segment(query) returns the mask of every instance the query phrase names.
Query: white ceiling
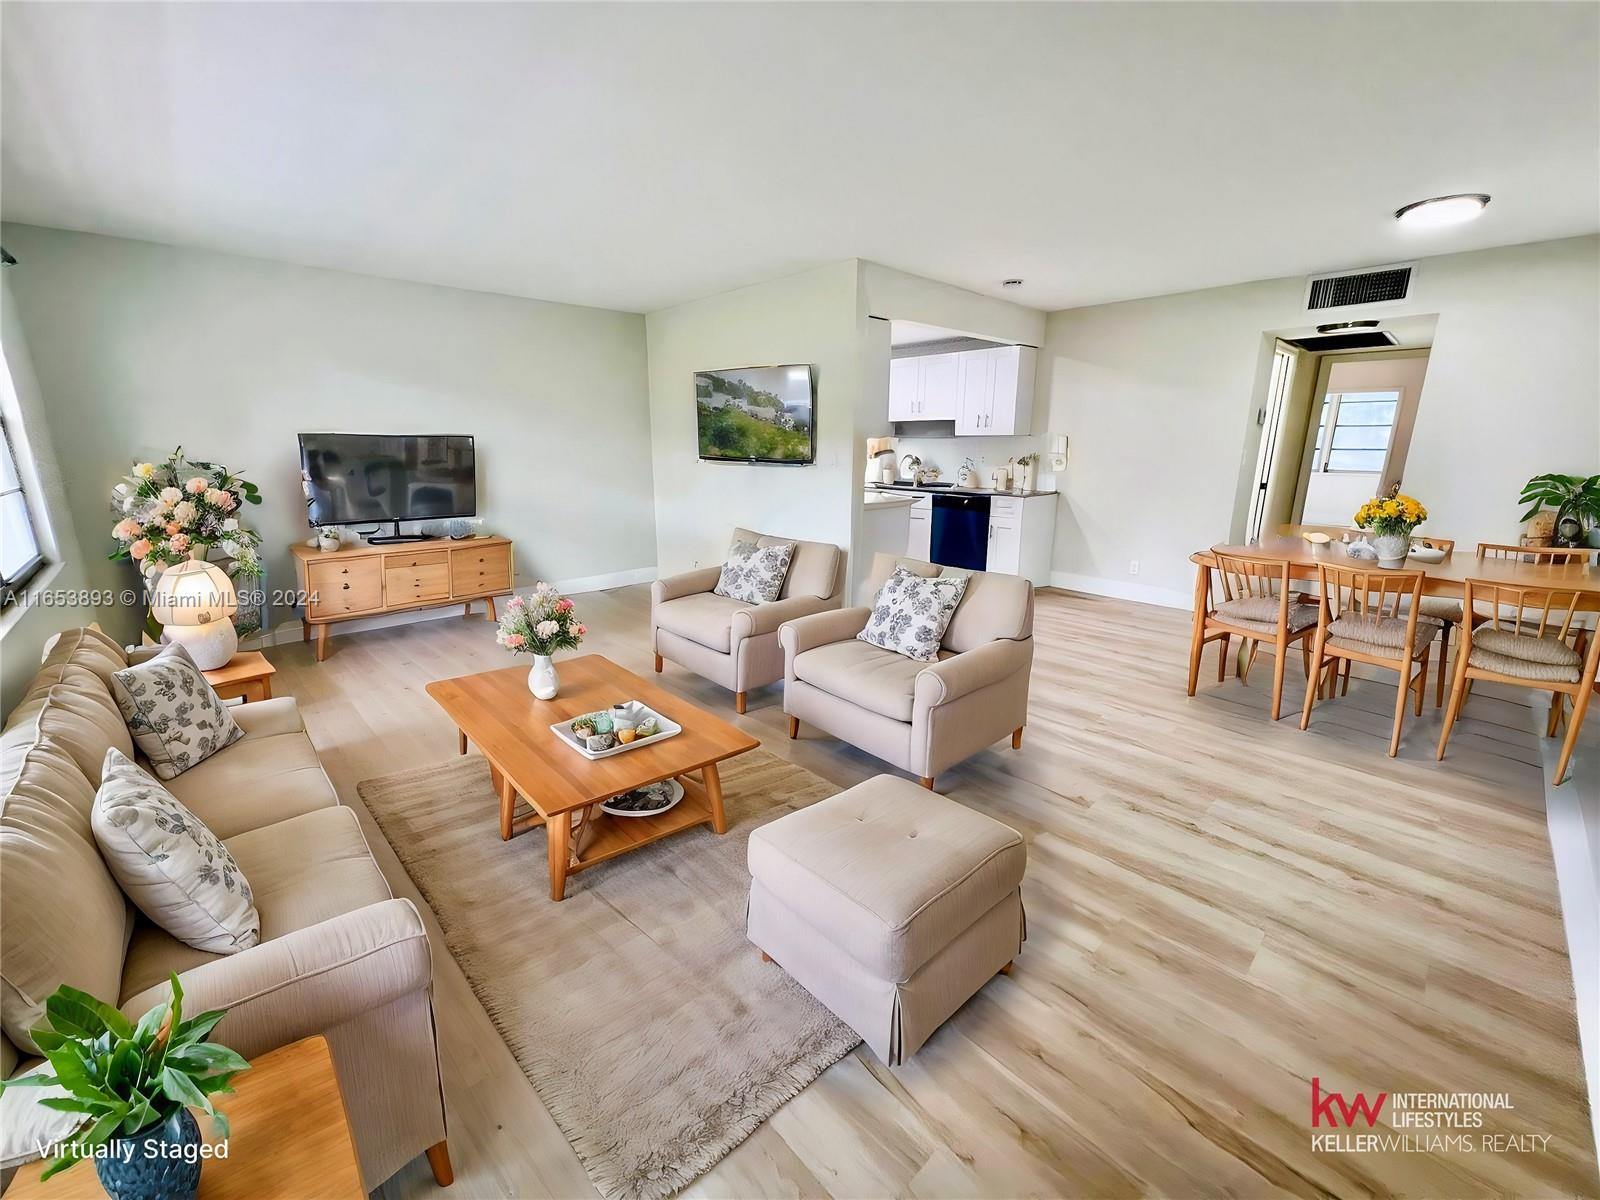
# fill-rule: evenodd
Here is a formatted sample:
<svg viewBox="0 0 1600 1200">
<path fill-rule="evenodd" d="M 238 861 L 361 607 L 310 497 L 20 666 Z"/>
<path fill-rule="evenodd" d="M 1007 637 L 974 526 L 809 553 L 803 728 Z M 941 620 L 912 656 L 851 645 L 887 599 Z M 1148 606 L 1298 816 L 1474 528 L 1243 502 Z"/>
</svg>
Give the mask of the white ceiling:
<svg viewBox="0 0 1600 1200">
<path fill-rule="evenodd" d="M 2 6 L 0 165 L 5 218 L 533 297 L 644 311 L 854 255 L 1044 309 L 1591 232 L 1600 225 L 1600 4 L 296 4 L 61 4 L 11 1 Z M 1389 214 L 1413 199 L 1470 189 L 1495 195 L 1480 222 L 1424 235 L 1402 231 Z"/>
</svg>

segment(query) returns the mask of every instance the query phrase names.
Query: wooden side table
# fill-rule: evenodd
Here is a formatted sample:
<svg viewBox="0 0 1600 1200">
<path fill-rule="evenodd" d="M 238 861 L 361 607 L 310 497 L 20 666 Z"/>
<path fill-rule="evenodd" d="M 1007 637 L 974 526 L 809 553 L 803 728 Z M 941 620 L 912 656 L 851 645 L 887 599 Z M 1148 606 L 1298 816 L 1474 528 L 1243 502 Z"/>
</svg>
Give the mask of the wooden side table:
<svg viewBox="0 0 1600 1200">
<path fill-rule="evenodd" d="M 318 1035 L 264 1054 L 234 1080 L 235 1093 L 217 1098 L 231 1124 L 227 1158 L 206 1159 L 201 1170 L 198 1200 L 250 1200 L 278 1196 L 312 1200 L 365 1200 L 366 1192 L 327 1042 Z M 84 1161 L 41 1183 L 43 1163 L 33 1162 L 19 1167 L 5 1200 L 106 1200 L 92 1162 Z M 198 1117 L 208 1142 L 219 1142 L 203 1114 Z"/>
<path fill-rule="evenodd" d="M 236 654 L 225 666 L 202 673 L 222 700 L 242 696 L 247 703 L 272 698 L 271 678 L 275 673 L 275 668 L 262 653 L 253 651 Z"/>
</svg>

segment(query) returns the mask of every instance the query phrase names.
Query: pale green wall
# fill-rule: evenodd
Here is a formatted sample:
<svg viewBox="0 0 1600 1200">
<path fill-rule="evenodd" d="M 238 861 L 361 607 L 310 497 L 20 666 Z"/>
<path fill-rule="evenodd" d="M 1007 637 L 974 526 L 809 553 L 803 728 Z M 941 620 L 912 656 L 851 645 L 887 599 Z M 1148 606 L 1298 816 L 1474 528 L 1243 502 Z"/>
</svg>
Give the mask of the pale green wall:
<svg viewBox="0 0 1600 1200">
<path fill-rule="evenodd" d="M 1188 607 L 1195 575 L 1188 554 L 1229 537 L 1260 432 L 1253 417 L 1263 398 L 1274 332 L 1308 325 L 1302 276 L 1051 313 L 1039 359 L 1041 386 L 1049 399 L 1048 429 L 1070 437 L 1069 467 L 1056 480 L 1062 492 L 1053 567 L 1061 585 Z M 1341 311 L 1337 319 L 1438 314 L 1434 341 L 1406 465 L 1405 487 L 1433 513 L 1424 531 L 1466 543 L 1516 540 L 1520 485 L 1539 472 L 1594 473 L 1600 444 L 1600 239 L 1592 236 L 1420 259 L 1411 296 L 1400 307 Z"/>
<path fill-rule="evenodd" d="M 653 313 L 646 317 L 654 456 L 657 558 L 662 575 L 721 561 L 734 526 L 848 547 L 859 489 L 855 473 L 856 401 L 859 389 L 856 262 L 852 260 Z M 817 462 L 806 466 L 771 466 L 699 462 L 693 377 L 696 370 L 799 363 L 815 365 Z"/>
<path fill-rule="evenodd" d="M 260 485 L 266 502 L 247 514 L 263 533 L 270 588 L 294 586 L 288 546 L 309 536 L 299 483 L 296 433 L 302 431 L 469 433 L 477 438 L 481 514 L 489 530 L 515 538 L 519 582 L 579 580 L 653 568 L 655 544 L 643 317 L 35 227 L 7 224 L 3 241 L 21 264 L 8 270 L 48 410 L 91 580 L 107 587 L 131 581 L 131 567 L 102 560 L 109 541 L 108 490 L 134 457 L 155 458 L 180 443 L 197 457 L 226 463 Z"/>
<path fill-rule="evenodd" d="M 13 391 L 6 393 L 0 384 L 0 410 L 19 456 L 18 466 L 48 566 L 34 578 L 25 598 L 0 613 L 0 716 L 10 712 L 37 669 L 45 641 L 59 631 L 102 619 L 102 609 L 78 602 L 87 579 L 84 555 L 80 548 L 37 382 L 10 286 L 12 267 L 0 279 L 0 344 Z M 41 602 L 41 591 L 73 601 L 62 605 Z"/>
<path fill-rule="evenodd" d="M 859 536 L 866 436 L 886 433 L 890 319 L 913 320 L 1033 344 L 1042 339 L 1045 314 L 862 260 L 849 260 L 655 312 L 646 317 L 657 508 L 657 558 L 662 575 L 721 560 L 734 525 L 850 547 Z M 818 371 L 818 457 L 813 467 L 780 467 L 698 462 L 692 377 L 697 369 L 810 362 Z M 852 555 L 852 579 L 866 568 Z"/>
</svg>

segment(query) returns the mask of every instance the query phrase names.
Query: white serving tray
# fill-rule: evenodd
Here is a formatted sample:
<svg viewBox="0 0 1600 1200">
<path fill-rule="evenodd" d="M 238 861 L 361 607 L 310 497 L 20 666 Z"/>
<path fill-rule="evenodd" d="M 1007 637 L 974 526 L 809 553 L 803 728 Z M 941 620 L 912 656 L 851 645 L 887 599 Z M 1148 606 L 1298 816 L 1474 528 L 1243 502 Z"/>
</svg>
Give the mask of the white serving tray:
<svg viewBox="0 0 1600 1200">
<path fill-rule="evenodd" d="M 656 744 L 682 732 L 682 726 L 638 701 L 630 700 L 625 702 L 636 724 L 653 717 L 658 723 L 661 731 L 649 738 L 618 745 L 603 751 L 590 751 L 570 729 L 576 717 L 552 724 L 550 728 L 566 745 L 590 760 L 598 760 Z"/>
</svg>

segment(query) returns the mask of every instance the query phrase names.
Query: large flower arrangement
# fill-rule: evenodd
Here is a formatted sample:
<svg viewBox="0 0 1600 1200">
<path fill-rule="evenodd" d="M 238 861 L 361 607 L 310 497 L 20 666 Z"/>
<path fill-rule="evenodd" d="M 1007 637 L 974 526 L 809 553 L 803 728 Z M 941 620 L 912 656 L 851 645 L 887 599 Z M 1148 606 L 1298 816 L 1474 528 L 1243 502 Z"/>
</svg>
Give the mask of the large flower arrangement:
<svg viewBox="0 0 1600 1200">
<path fill-rule="evenodd" d="M 260 573 L 256 552 L 261 536 L 241 523 L 238 514 L 243 504 L 260 504 L 258 487 L 217 464 L 184 459 L 180 446 L 163 463 L 136 463 L 129 474 L 112 489 L 112 510 L 121 515 L 111 531 L 119 544 L 110 559 L 133 559 L 147 576 L 157 568 L 178 563 L 217 546 L 237 561 L 238 573 L 252 578 Z"/>
<path fill-rule="evenodd" d="M 1358 527 L 1370 530 L 1377 535 L 1408 537 L 1413 529 L 1427 519 L 1428 511 L 1416 498 L 1397 493 L 1388 497 L 1376 497 L 1363 504 L 1354 515 L 1353 520 Z"/>
<path fill-rule="evenodd" d="M 548 583 L 539 582 L 530 598 L 513 595 L 506 604 L 506 611 L 498 623 L 497 642 L 514 653 L 527 653 L 548 657 L 557 651 L 577 648 L 587 631 L 586 626 L 578 622 L 572 601 L 563 597 Z"/>
</svg>

